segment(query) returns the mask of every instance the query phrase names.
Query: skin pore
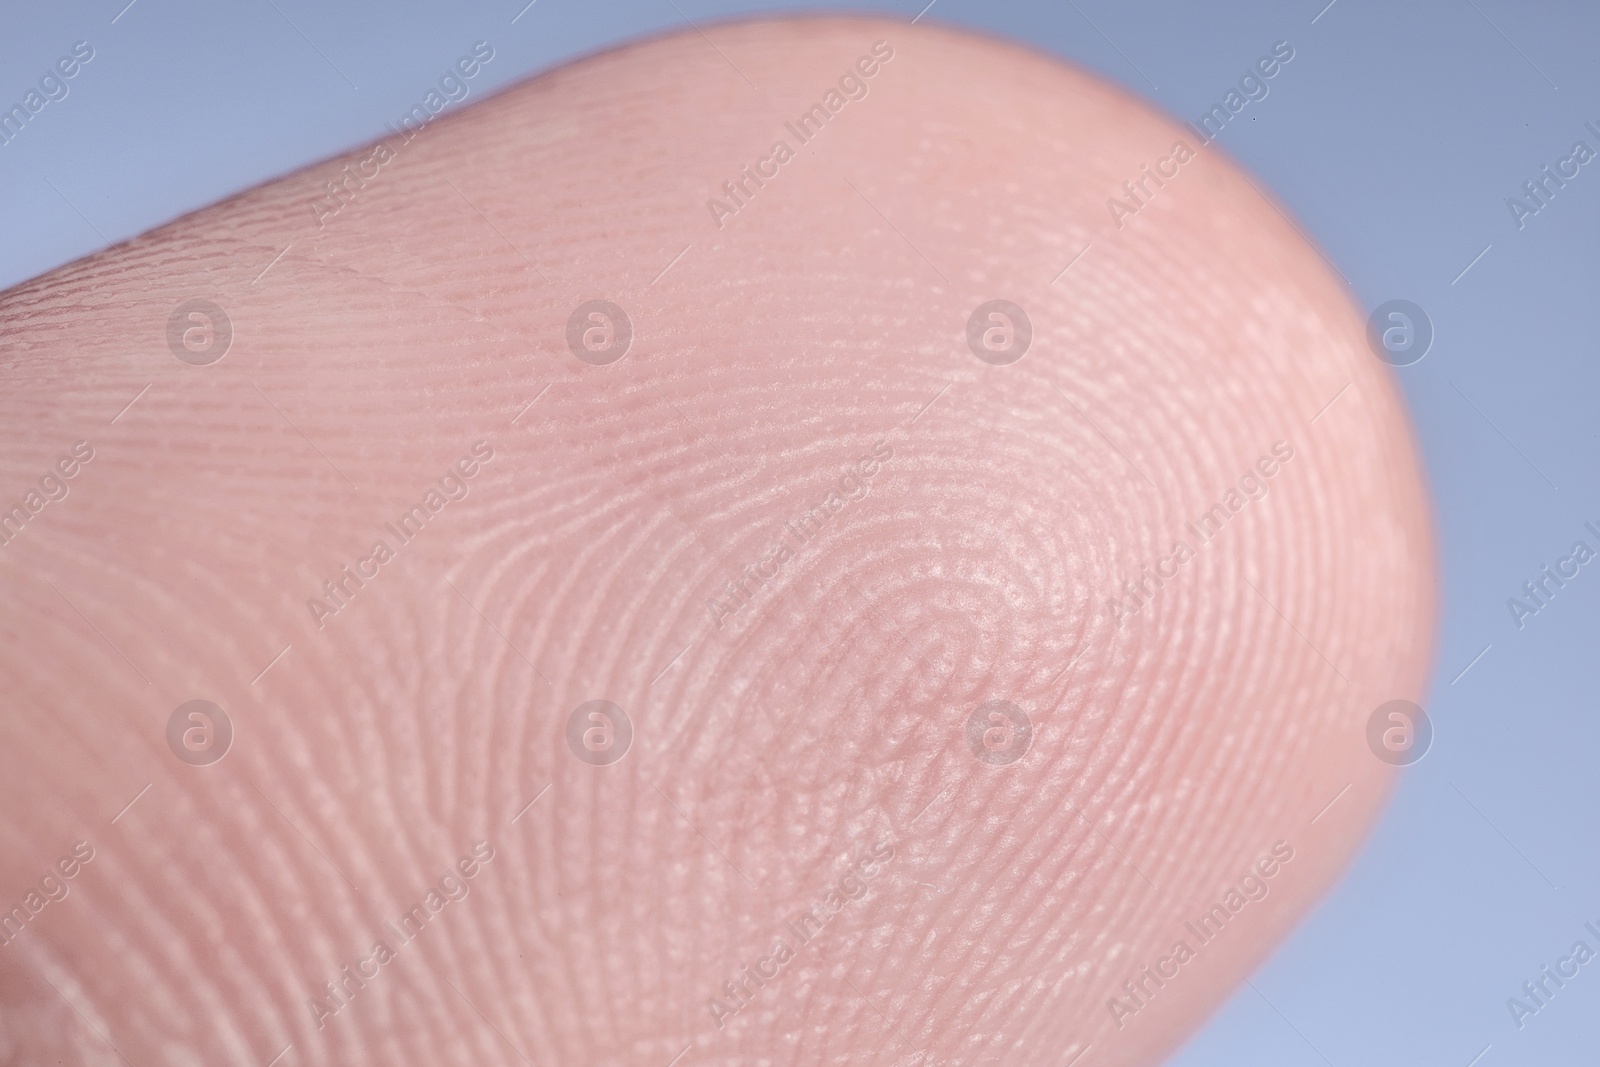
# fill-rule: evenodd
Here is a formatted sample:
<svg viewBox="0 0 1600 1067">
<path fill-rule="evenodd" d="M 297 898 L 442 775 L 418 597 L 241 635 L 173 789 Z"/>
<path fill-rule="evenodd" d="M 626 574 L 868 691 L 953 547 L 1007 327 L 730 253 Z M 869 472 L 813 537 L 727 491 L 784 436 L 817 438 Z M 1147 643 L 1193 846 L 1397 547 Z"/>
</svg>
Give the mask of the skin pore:
<svg viewBox="0 0 1600 1067">
<path fill-rule="evenodd" d="M 364 172 L 372 146 L 248 192 L 0 295 L 0 505 L 23 507 L 1 546 L 0 907 L 23 909 L 0 949 L 0 1061 L 366 1064 L 1016 1064 L 1153 1065 L 1200 1025 L 1325 892 L 1354 854 L 1393 781 L 1364 738 L 1374 707 L 1422 696 L 1434 633 L 1432 535 L 1415 444 L 1389 373 L 1364 346 L 1360 317 L 1320 256 L 1217 149 L 1199 146 L 1125 218 L 1106 209 L 1184 138 L 1183 129 L 1086 74 L 1020 47 L 923 24 L 832 18 L 728 24 L 654 39 L 577 62 L 439 118 Z M 198 699 L 226 712 L 226 756 L 203 762 L 222 725 L 174 711 Z"/>
</svg>

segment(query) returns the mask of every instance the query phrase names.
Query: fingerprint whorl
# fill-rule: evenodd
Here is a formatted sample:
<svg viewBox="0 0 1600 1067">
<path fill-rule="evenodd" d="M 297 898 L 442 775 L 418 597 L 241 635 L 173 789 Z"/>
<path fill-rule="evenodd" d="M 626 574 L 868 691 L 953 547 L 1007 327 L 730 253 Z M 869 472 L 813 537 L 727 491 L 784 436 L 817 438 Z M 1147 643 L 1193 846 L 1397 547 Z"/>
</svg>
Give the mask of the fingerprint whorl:
<svg viewBox="0 0 1600 1067">
<path fill-rule="evenodd" d="M 585 60 L 437 121 L 326 225 L 302 232 L 327 174 L 294 174 L 7 296 L 13 363 L 39 372 L 3 404 L 8 425 L 57 432 L 150 386 L 69 500 L 27 562 L 61 585 L 21 584 L 5 622 L 49 637 L 41 653 L 0 652 L 37 715 L 12 729 L 19 751 L 66 751 L 104 776 L 58 775 L 59 810 L 20 832 L 30 860 L 157 782 L 104 846 L 120 877 L 32 969 L 52 976 L 114 943 L 116 970 L 76 969 L 86 1017 L 136 983 L 154 1006 L 105 1016 L 139 1063 L 180 1035 L 215 1056 L 292 1041 L 306 1063 L 444 1062 L 466 1049 L 485 1061 L 668 1063 L 692 1044 L 695 1064 L 860 1062 L 866 1054 L 1054 1064 L 1093 1041 L 1107 1062 L 1149 1060 L 1201 1017 L 1336 872 L 1388 780 L 1364 753 L 1360 725 L 1375 702 L 1414 690 L 1428 637 L 1419 480 L 1391 383 L 1366 351 L 1346 296 L 1293 228 L 1217 151 L 1196 158 L 1125 227 L 1107 225 L 1105 194 L 1183 133 L 1085 75 L 1039 56 L 924 25 L 804 19 L 683 33 Z M 1207 951 L 1211 973 L 1164 993 L 1169 1022 L 1114 1026 L 1105 1000 L 1266 843 L 1321 832 L 1252 939 Z M 859 54 L 892 37 L 895 56 L 800 155 L 729 217 L 706 215 L 705 197 Z M 227 760 L 196 770 L 167 752 L 160 729 L 175 705 L 198 695 L 228 706 L 239 730 Z M 175 304 L 204 296 L 231 317 L 233 351 L 205 368 L 171 358 L 165 330 Z M 312 1006 L 430 893 L 441 901 L 431 925 L 326 1018 Z M 727 992 L 779 939 L 794 942 L 772 985 Z M 437 896 L 478 842 L 491 849 L 459 901 Z M 1344 786 L 1346 811 L 1309 831 L 1310 817 Z M 74 323 L 88 313 L 107 336 L 77 344 Z"/>
</svg>

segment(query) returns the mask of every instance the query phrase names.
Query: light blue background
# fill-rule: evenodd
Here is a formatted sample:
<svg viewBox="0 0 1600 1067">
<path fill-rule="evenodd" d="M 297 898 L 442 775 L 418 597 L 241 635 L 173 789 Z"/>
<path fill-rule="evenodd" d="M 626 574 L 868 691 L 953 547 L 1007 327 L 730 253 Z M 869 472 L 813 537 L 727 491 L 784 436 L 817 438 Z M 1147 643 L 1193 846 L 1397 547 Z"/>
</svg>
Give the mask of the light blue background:
<svg viewBox="0 0 1600 1067">
<path fill-rule="evenodd" d="M 926 16 L 1009 35 L 1082 63 L 1192 122 L 1278 39 L 1291 41 L 1297 57 L 1217 140 L 1270 187 L 1338 264 L 1367 308 L 1399 296 L 1426 307 L 1437 329 L 1432 353 L 1399 373 L 1418 425 L 1437 503 L 1445 602 L 1439 665 L 1428 708 L 1437 729 L 1433 751 L 1407 774 L 1396 802 L 1345 882 L 1173 1062 L 1179 1065 L 1466 1065 L 1489 1045 L 1480 1067 L 1592 1063 L 1600 1052 L 1600 961 L 1590 965 L 1519 1033 L 1504 1002 L 1581 936 L 1585 918 L 1600 924 L 1600 717 L 1596 713 L 1600 562 L 1590 566 L 1519 633 L 1505 605 L 1523 584 L 1600 521 L 1595 335 L 1600 161 L 1589 166 L 1519 232 L 1504 202 L 1581 137 L 1600 147 L 1582 123 L 1600 119 L 1600 7 L 1491 0 L 1259 2 L 939 0 Z M 498 56 L 473 83 L 473 95 L 635 35 L 776 5 L 657 0 L 540 0 L 511 24 L 526 0 L 374 4 L 343 10 L 319 1 L 88 0 L 9 6 L 0 40 L 0 106 L 13 104 L 75 40 L 88 39 L 97 56 L 0 156 L 0 288 L 383 133 L 476 38 L 489 39 Z M 862 6 L 909 20 L 926 0 Z"/>
</svg>

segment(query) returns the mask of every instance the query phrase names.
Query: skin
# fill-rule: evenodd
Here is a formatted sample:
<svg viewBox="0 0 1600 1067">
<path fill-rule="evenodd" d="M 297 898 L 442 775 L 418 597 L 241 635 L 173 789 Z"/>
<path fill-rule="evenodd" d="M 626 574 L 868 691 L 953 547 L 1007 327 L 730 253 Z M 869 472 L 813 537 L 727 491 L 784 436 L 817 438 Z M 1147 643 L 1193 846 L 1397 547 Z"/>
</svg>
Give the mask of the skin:
<svg viewBox="0 0 1600 1067">
<path fill-rule="evenodd" d="M 1393 781 L 1364 738 L 1373 708 L 1422 695 L 1433 631 L 1432 540 L 1414 443 L 1389 373 L 1365 347 L 1361 317 L 1321 257 L 1223 155 L 1116 90 L 1038 53 L 924 24 L 824 19 L 724 25 L 608 51 L 436 120 L 331 214 L 314 208 L 349 157 L 276 181 L 12 290 L 0 298 L 0 485 L 8 508 L 80 440 L 94 455 L 1 551 L 0 906 L 12 908 L 81 840 L 94 855 L 0 952 L 0 1060 L 86 1063 L 295 1063 L 784 1064 L 1155 1064 L 1201 1023 L 1327 890 L 1357 849 Z M 893 51 L 852 101 L 731 215 L 705 202 L 792 132 L 784 129 L 881 40 Z M 963 333 L 974 307 L 999 297 L 1023 306 L 1035 332 L 1025 356 L 1003 367 L 976 358 Z M 236 735 L 219 763 L 180 762 L 163 733 L 176 706 L 199 697 L 225 708 Z M 221 361 L 194 367 L 168 347 L 167 317 L 191 297 L 223 306 L 235 335 Z M 624 359 L 592 366 L 567 347 L 568 315 L 596 297 L 624 307 L 635 335 Z M 572 710 L 601 697 L 625 709 L 635 735 L 619 763 L 586 764 L 565 739 Z M 478 443 L 493 451 L 412 540 L 386 530 Z M 1187 930 L 1275 846 L 1293 853 L 1207 944 Z M 1197 154 L 1120 227 L 1106 202 L 1182 138 Z M 337 602 L 322 591 L 383 539 L 394 556 Z M 1195 956 L 1136 999 L 1123 989 L 1184 940 Z M 993 699 L 1021 707 L 1032 738 L 980 716 L 973 750 L 967 720 Z M 1124 589 L 1148 565 L 1172 574 L 1134 611 Z M 747 965 L 775 975 L 740 1004 L 722 988 Z M 323 990 L 347 965 L 373 975 L 341 1005 Z M 406 944 L 388 927 L 419 902 L 428 923 Z M 462 899 L 426 896 L 465 857 Z M 786 923 L 814 904 L 824 919 L 803 944 Z M 1204 543 L 1186 527 L 1220 502 L 1219 532 Z M 1261 461 L 1260 499 L 1229 495 Z M 785 527 L 820 505 L 809 540 Z"/>
</svg>

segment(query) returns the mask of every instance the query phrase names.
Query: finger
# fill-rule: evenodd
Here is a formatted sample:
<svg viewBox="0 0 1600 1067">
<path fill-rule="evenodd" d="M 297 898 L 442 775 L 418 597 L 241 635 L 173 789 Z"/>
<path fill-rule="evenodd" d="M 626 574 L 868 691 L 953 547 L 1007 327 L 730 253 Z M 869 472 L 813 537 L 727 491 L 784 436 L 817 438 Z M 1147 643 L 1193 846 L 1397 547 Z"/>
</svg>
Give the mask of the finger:
<svg viewBox="0 0 1600 1067">
<path fill-rule="evenodd" d="M 6 529 L 3 668 L 17 709 L 3 718 L 5 903 L 19 902 L 0 960 L 9 1047 L 22 1059 L 319 1063 L 824 1061 L 1154 1064 L 1205 1017 L 1326 888 L 1355 849 L 1390 781 L 1364 739 L 1372 708 L 1420 693 L 1432 629 L 1430 538 L 1410 430 L 1341 286 L 1289 222 L 1217 151 L 1088 76 L 1007 44 L 868 19 L 735 24 L 657 39 L 569 66 L 384 145 L 267 185 L 6 294 L 5 484 L 25 509 Z M 80 841 L 94 851 L 69 878 L 56 863 Z M 47 873 L 69 892 L 29 895 Z"/>
</svg>

